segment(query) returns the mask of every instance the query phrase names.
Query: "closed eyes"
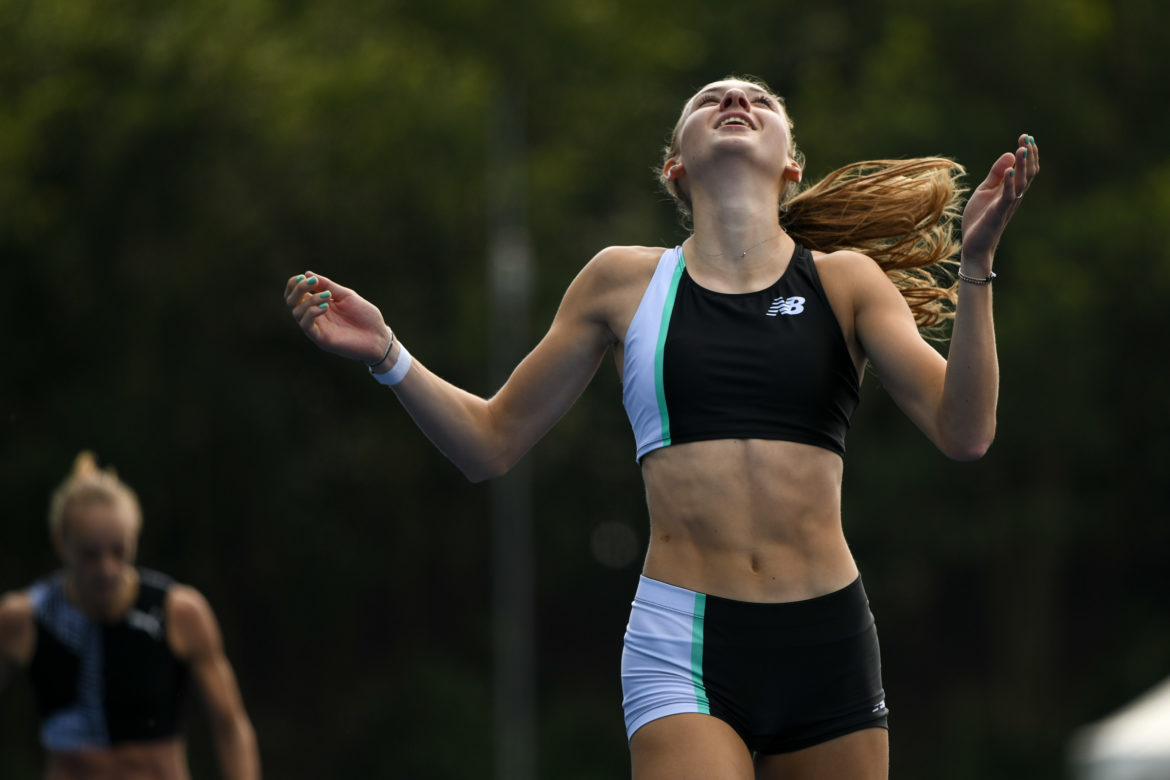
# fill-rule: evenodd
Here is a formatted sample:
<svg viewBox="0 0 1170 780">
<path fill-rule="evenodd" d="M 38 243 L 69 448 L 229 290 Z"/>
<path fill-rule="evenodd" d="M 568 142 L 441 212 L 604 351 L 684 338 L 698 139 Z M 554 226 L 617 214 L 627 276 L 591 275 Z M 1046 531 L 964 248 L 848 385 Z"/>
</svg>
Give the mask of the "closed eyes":
<svg viewBox="0 0 1170 780">
<path fill-rule="evenodd" d="M 713 93 L 709 93 L 702 95 L 696 99 L 695 106 L 696 108 L 711 104 L 718 104 L 722 98 Z M 762 105 L 768 108 L 775 108 L 775 103 L 771 98 L 764 94 L 760 94 L 752 100 L 753 103 Z"/>
</svg>

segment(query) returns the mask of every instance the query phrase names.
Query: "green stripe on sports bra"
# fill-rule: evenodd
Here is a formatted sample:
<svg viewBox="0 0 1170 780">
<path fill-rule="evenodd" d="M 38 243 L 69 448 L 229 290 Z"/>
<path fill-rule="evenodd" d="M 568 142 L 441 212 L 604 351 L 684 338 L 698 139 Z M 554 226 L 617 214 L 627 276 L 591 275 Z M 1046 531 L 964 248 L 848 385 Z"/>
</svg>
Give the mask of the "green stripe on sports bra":
<svg viewBox="0 0 1170 780">
<path fill-rule="evenodd" d="M 678 261 L 669 286 L 663 308 L 655 354 L 654 376 L 656 397 L 660 419 L 663 446 L 669 446 L 671 442 L 669 413 L 666 404 L 664 388 L 663 371 L 664 349 L 672 311 L 674 306 L 677 290 L 685 265 L 685 258 L 680 247 Z"/>
</svg>

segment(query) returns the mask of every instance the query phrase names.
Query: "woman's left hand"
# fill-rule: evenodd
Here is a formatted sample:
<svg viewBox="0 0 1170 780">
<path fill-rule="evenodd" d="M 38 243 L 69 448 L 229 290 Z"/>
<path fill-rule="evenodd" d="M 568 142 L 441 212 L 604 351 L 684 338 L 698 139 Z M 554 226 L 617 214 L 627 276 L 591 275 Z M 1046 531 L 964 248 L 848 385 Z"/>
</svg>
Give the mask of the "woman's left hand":
<svg viewBox="0 0 1170 780">
<path fill-rule="evenodd" d="M 1019 206 L 1031 183 L 1039 171 L 1038 146 L 1030 135 L 1024 134 L 1019 137 L 1019 146 L 1014 153 L 1004 153 L 993 165 L 988 175 L 970 196 L 964 209 L 962 221 L 962 255 L 964 268 L 986 275 L 990 272 L 995 249 L 1006 225 Z"/>
</svg>

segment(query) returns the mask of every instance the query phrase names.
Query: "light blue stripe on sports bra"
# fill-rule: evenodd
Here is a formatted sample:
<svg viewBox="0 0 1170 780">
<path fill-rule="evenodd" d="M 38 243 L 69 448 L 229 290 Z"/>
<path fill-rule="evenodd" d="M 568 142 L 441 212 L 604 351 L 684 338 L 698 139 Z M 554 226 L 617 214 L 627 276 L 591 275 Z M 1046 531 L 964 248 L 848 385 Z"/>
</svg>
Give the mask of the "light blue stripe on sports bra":
<svg viewBox="0 0 1170 780">
<path fill-rule="evenodd" d="M 665 402 L 662 376 L 663 352 L 676 292 L 684 269 L 684 262 L 681 247 L 665 250 L 627 330 L 623 371 L 623 400 L 636 440 L 638 460 L 647 452 L 670 443 L 670 420 Z"/>
</svg>

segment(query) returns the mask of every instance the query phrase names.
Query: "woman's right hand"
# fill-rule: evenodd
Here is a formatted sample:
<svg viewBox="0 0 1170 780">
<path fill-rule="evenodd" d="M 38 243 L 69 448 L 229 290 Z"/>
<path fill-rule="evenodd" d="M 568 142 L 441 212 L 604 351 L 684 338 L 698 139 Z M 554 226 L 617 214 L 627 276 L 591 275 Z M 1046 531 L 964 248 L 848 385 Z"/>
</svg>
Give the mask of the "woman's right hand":
<svg viewBox="0 0 1170 780">
<path fill-rule="evenodd" d="M 323 350 L 348 358 L 360 360 L 368 364 L 376 362 L 383 357 L 391 338 L 391 332 L 378 308 L 353 291 L 322 276 L 308 272 L 288 279 L 285 291 L 286 302 L 294 318 L 308 338 Z"/>
</svg>

